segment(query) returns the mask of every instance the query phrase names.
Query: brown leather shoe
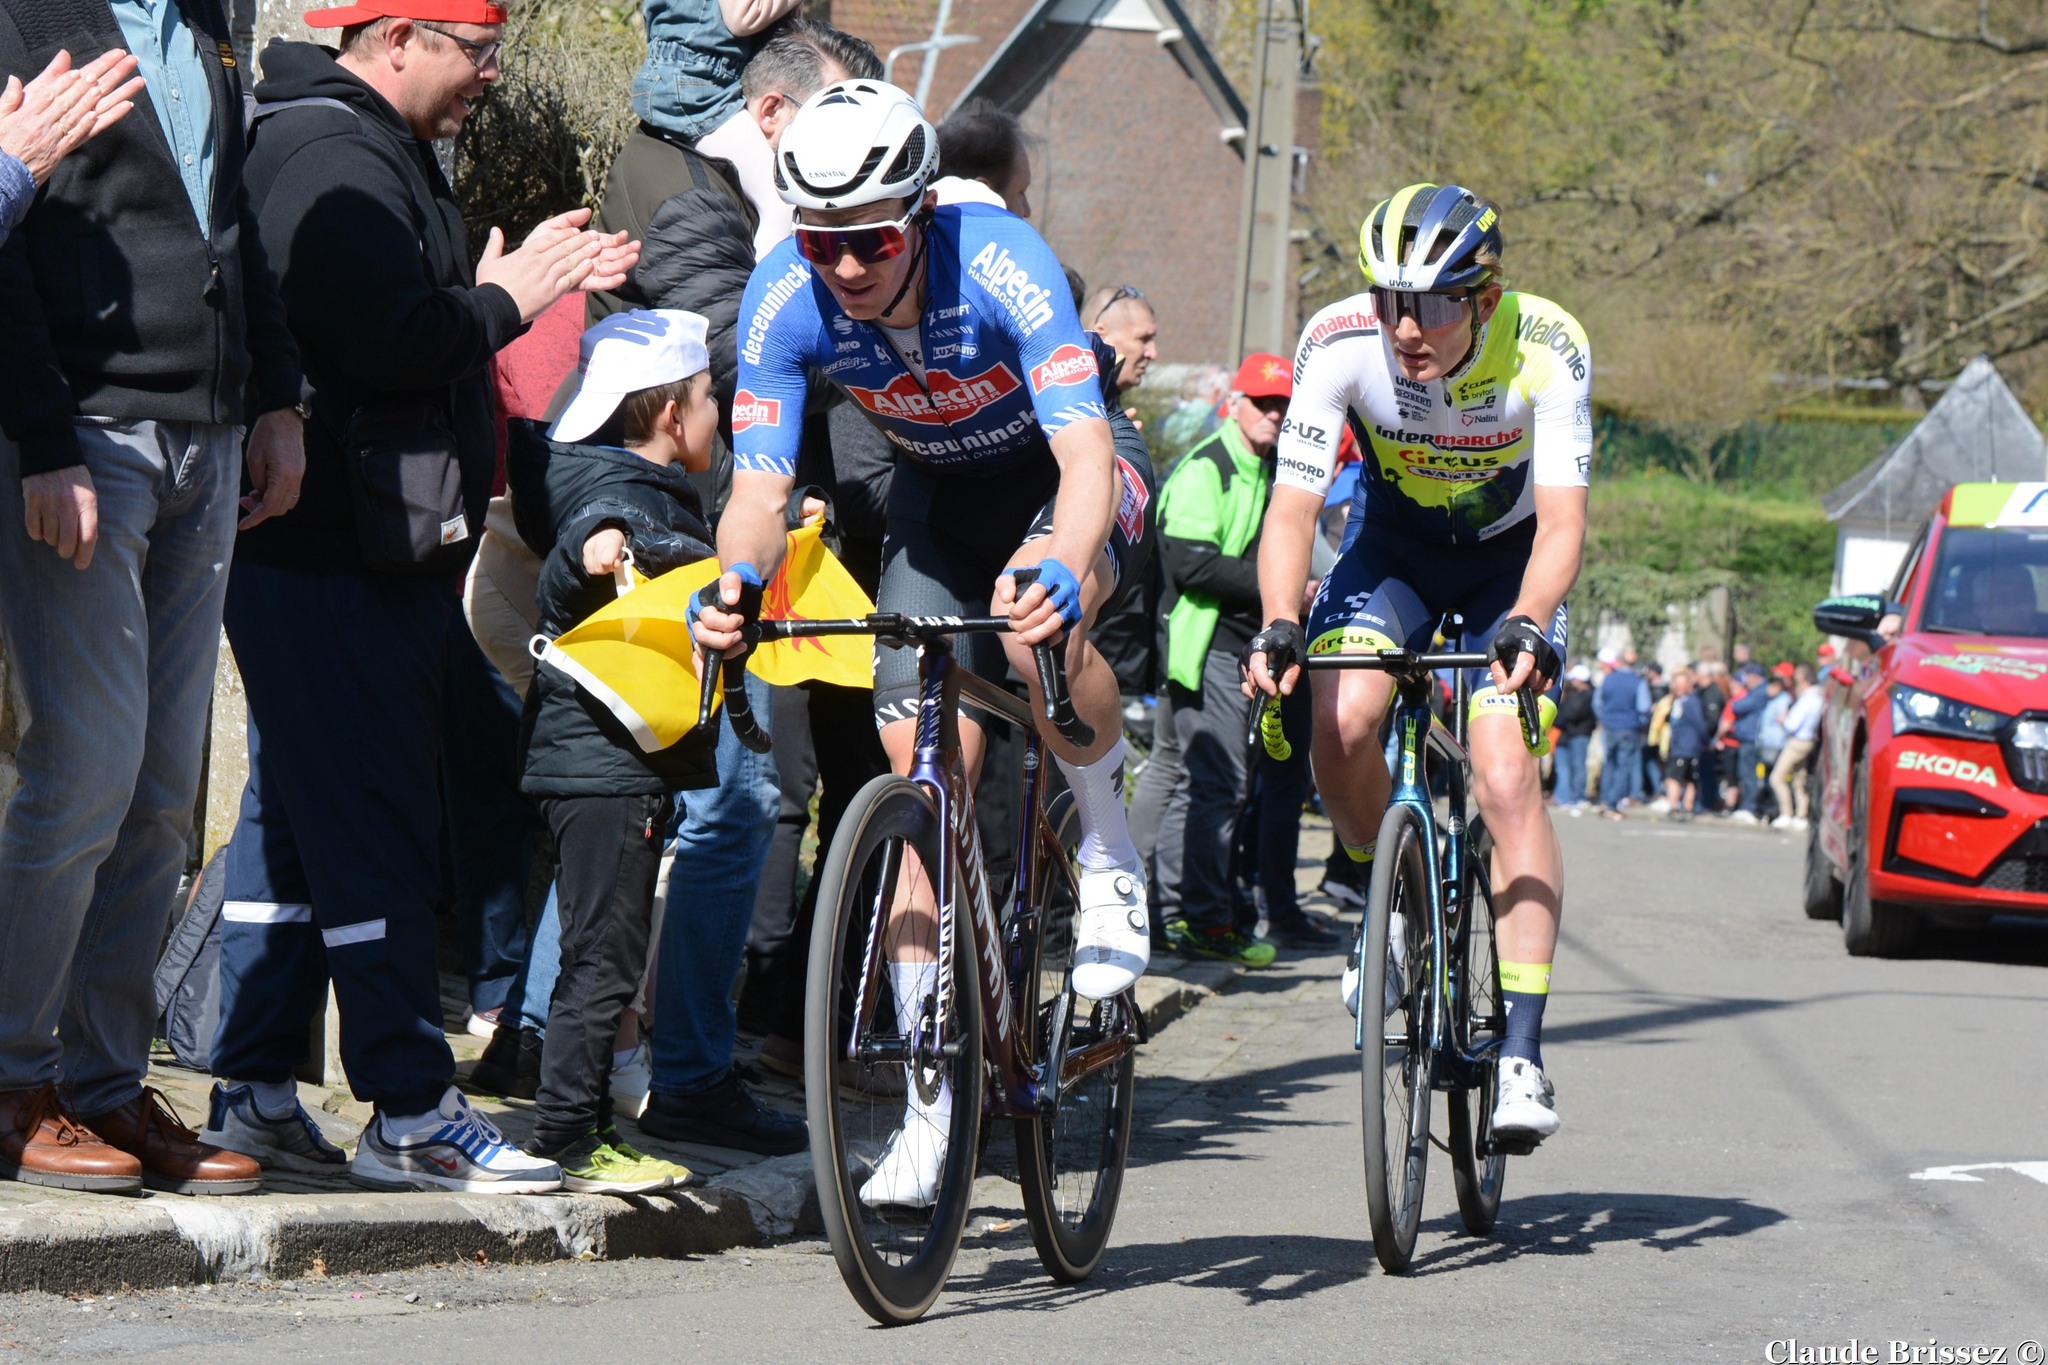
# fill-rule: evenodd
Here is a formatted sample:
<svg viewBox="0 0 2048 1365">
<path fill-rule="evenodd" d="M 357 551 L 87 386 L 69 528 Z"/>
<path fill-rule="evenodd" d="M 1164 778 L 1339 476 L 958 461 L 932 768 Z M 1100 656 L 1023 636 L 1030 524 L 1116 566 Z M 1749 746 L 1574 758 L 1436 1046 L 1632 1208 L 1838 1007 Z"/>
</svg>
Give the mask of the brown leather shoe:
<svg viewBox="0 0 2048 1365">
<path fill-rule="evenodd" d="M 30 1184 L 77 1190 L 116 1193 L 137 1193 L 143 1188 L 141 1164 L 135 1157 L 112 1147 L 78 1123 L 67 1111 L 52 1083 L 33 1089 L 0 1091 L 0 1177 Z"/>
<path fill-rule="evenodd" d="M 147 1086 L 137 1098 L 110 1112 L 79 1120 L 107 1143 L 140 1160 L 142 1180 L 147 1188 L 181 1194 L 231 1195 L 256 1192 L 261 1185 L 261 1167 L 254 1159 L 200 1142 L 197 1133 L 186 1126 L 159 1090 Z"/>
</svg>

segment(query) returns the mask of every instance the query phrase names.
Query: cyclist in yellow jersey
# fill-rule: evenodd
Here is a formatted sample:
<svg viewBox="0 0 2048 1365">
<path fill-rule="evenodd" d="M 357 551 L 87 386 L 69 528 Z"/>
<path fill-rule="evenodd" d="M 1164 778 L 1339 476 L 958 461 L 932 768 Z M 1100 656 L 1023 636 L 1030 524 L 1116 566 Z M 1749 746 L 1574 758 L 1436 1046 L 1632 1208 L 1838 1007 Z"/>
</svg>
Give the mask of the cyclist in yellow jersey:
<svg viewBox="0 0 2048 1365">
<path fill-rule="evenodd" d="M 1295 359 L 1295 390 L 1279 443 L 1277 481 L 1263 525 L 1258 567 L 1267 625 L 1246 648 L 1247 691 L 1292 692 L 1305 655 L 1426 647 L 1445 611 L 1462 613 L 1464 632 L 1451 648 L 1492 652 L 1491 676 L 1476 680 L 1469 734 L 1476 798 L 1494 841 L 1493 882 L 1506 1021 L 1493 1123 L 1500 1136 L 1540 1140 L 1558 1129 L 1553 1087 L 1543 1072 L 1539 1036 L 1561 910 L 1562 856 L 1543 804 L 1538 759 L 1524 747 L 1514 693 L 1528 681 L 1547 692 L 1563 675 L 1567 596 L 1581 568 L 1591 450 L 1590 349 L 1579 323 L 1551 301 L 1503 290 L 1499 209 L 1460 186 L 1411 185 L 1375 207 L 1361 228 L 1360 263 L 1368 289 L 1320 312 L 1306 326 Z M 1318 787 L 1344 849 L 1358 862 L 1369 863 L 1391 786 L 1379 739 L 1393 684 L 1380 672 L 1345 670 L 1315 677 L 1313 760 Z M 1347 422 L 1366 453 L 1338 564 L 1325 578 L 1303 626 L 1300 614 L 1312 540 Z M 1357 949 L 1343 983 L 1348 1008 L 1357 1011 Z"/>
</svg>

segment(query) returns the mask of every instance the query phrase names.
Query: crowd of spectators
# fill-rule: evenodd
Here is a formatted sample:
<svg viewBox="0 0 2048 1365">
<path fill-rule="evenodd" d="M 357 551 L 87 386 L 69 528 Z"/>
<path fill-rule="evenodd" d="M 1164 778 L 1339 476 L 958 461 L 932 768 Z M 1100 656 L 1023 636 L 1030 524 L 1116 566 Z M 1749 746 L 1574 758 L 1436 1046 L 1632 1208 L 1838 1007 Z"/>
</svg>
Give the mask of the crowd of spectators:
<svg viewBox="0 0 2048 1365">
<path fill-rule="evenodd" d="M 1697 660 L 1673 669 L 1667 680 L 1660 664 L 1640 662 L 1634 648 L 1601 650 L 1594 665 L 1576 664 L 1568 668 L 1554 728 L 1552 803 L 1574 817 L 1593 810 L 1614 819 L 1636 806 L 1678 821 L 1711 814 L 1734 822 L 1803 830 L 1809 817 L 1806 774 L 1818 736 L 1825 699 L 1819 676 L 1832 660 L 1832 648 L 1821 643 L 1812 662 L 1782 661 L 1767 669 L 1738 641 L 1733 669 L 1717 660 Z"/>
</svg>

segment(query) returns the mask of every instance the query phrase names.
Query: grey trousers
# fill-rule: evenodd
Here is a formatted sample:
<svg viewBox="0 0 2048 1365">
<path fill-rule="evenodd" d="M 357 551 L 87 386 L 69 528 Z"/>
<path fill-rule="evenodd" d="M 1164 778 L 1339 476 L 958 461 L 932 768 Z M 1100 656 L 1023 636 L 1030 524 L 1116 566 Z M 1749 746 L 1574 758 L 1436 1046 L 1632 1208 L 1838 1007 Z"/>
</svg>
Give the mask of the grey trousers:
<svg viewBox="0 0 2048 1365">
<path fill-rule="evenodd" d="M 1131 836 L 1145 867 L 1149 890 L 1149 914 L 1155 939 L 1163 932 L 1164 917 L 1161 912 L 1161 890 L 1169 875 L 1176 888 L 1180 878 L 1179 853 L 1176 847 L 1170 867 L 1162 867 L 1157 850 L 1166 808 L 1182 770 L 1180 749 L 1174 731 L 1170 693 L 1177 690 L 1168 684 L 1158 695 L 1154 716 L 1153 747 L 1133 793 L 1128 815 Z"/>
<path fill-rule="evenodd" d="M 1172 684 L 1172 727 L 1179 769 L 1166 802 L 1154 855 L 1157 878 L 1156 904 L 1162 920 L 1181 918 L 1197 929 L 1222 929 L 1234 922 L 1229 872 L 1235 824 L 1245 799 L 1248 757 L 1244 741 L 1251 703 L 1240 692 L 1238 660 L 1235 655 L 1212 651 L 1205 657 L 1201 692 L 1195 695 Z"/>
<path fill-rule="evenodd" d="M 21 783 L 0 818 L 0 1090 L 30 1088 L 60 1077 L 78 1111 L 89 1116 L 120 1106 L 140 1093 L 154 1021 L 152 974 L 187 851 L 221 628 L 223 600 L 238 515 L 239 428 L 191 423 L 79 424 L 79 435 L 98 499 L 99 539 L 93 560 L 82 573 L 26 533 L 18 450 L 0 437 L 0 629 L 27 717 L 16 759 Z"/>
</svg>

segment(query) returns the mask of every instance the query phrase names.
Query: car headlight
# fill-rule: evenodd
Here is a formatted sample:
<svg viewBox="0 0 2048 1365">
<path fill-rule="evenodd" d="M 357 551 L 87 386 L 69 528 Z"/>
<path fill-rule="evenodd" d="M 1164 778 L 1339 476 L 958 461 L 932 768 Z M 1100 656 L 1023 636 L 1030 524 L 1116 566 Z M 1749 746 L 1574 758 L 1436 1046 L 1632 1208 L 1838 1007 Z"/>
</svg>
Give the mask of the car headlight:
<svg viewBox="0 0 2048 1365">
<path fill-rule="evenodd" d="M 2022 789 L 2037 793 L 2048 791 L 2048 717 L 2032 713 L 2020 717 L 2003 740 L 2002 749 L 2008 773 Z"/>
<path fill-rule="evenodd" d="M 1894 684 L 1890 690 L 1892 727 L 1895 734 L 1915 732 L 1986 741 L 1995 740 L 2011 718 L 2007 715 L 1903 684 Z M 2043 727 L 2043 747 L 2048 747 L 2048 727 Z"/>
</svg>

